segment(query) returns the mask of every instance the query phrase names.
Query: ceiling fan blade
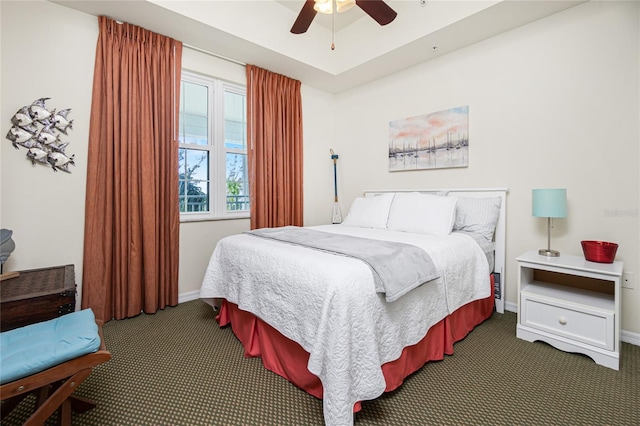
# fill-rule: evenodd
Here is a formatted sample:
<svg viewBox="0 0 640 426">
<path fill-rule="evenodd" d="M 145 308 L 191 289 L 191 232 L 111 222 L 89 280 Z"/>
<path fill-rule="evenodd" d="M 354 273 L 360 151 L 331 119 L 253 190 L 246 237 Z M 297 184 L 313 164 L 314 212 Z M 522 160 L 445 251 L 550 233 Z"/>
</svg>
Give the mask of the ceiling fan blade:
<svg viewBox="0 0 640 426">
<path fill-rule="evenodd" d="M 356 4 L 366 13 L 377 22 L 381 25 L 386 25 L 393 21 L 398 14 L 382 0 L 356 0 Z"/>
<path fill-rule="evenodd" d="M 317 12 L 314 8 L 315 0 L 306 0 L 306 1 L 298 16 L 291 29 L 290 32 L 294 34 L 301 34 L 307 31 Z"/>
</svg>

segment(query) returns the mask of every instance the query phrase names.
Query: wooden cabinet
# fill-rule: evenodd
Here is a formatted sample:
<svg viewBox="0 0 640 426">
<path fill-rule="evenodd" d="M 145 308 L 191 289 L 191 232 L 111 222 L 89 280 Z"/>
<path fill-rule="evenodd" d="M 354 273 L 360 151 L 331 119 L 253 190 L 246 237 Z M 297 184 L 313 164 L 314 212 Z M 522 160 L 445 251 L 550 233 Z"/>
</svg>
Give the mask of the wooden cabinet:
<svg viewBox="0 0 640 426">
<path fill-rule="evenodd" d="M 538 340 L 546 342 L 559 349 L 569 352 L 582 353 L 592 358 L 596 363 L 614 369 L 619 370 L 620 340 L 620 297 L 623 262 L 608 264 L 590 262 L 579 256 L 563 255 L 559 257 L 548 257 L 540 255 L 535 251 L 530 251 L 518 257 L 518 302 L 517 337 L 531 342 Z"/>
<path fill-rule="evenodd" d="M 75 311 L 76 297 L 76 290 L 74 264 L 61 266 L 21 271 L 18 276 L 4 280 L 0 285 L 0 330 L 5 331 L 26 325 L 51 319 Z"/>
</svg>

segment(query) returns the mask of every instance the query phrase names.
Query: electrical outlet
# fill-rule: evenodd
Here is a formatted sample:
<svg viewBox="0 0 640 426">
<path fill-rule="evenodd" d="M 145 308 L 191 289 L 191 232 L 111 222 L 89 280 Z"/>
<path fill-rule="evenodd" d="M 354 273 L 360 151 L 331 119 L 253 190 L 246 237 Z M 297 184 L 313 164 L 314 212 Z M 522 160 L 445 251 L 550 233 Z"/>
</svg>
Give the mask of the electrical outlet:
<svg viewBox="0 0 640 426">
<path fill-rule="evenodd" d="M 623 288 L 632 289 L 634 288 L 634 274 L 631 272 L 624 272 L 622 278 L 622 286 Z"/>
</svg>

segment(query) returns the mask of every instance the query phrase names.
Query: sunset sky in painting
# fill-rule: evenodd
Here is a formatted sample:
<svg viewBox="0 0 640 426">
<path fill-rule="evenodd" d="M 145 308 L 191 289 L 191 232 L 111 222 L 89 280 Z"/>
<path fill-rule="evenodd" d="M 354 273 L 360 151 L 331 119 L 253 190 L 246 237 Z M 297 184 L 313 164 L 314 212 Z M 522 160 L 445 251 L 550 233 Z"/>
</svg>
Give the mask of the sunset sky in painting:
<svg viewBox="0 0 640 426">
<path fill-rule="evenodd" d="M 447 134 L 451 135 L 452 142 L 456 142 L 459 137 L 468 138 L 468 105 L 435 112 L 430 114 L 408 118 L 390 122 L 389 127 L 389 147 L 393 146 L 400 149 L 406 144 L 407 147 L 415 147 L 417 142 L 419 148 L 427 148 L 430 142 L 435 138 L 435 142 L 436 146 L 441 146 L 447 142 Z"/>
</svg>

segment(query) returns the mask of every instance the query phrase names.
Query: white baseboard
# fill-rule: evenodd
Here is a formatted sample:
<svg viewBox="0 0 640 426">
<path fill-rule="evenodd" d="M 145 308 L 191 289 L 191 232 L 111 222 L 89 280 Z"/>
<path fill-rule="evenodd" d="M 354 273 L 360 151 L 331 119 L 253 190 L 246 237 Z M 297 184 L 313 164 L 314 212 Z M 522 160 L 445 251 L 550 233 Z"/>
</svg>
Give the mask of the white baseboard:
<svg viewBox="0 0 640 426">
<path fill-rule="evenodd" d="M 629 343 L 635 345 L 640 346 L 640 334 L 627 331 L 621 330 L 621 334 L 620 338 L 622 342 Z M 508 302 L 505 302 L 505 310 L 512 312 L 517 313 L 517 304 Z"/>
<path fill-rule="evenodd" d="M 515 313 L 517 313 L 517 303 L 505 302 L 505 310 L 508 311 Z"/>
<path fill-rule="evenodd" d="M 195 290 L 197 291 L 193 291 L 179 294 L 179 298 L 178 303 L 182 303 L 198 299 L 199 297 L 199 290 Z"/>
<path fill-rule="evenodd" d="M 622 330 L 621 333 L 621 341 L 624 342 L 638 346 L 640 346 L 640 334 Z"/>
</svg>

